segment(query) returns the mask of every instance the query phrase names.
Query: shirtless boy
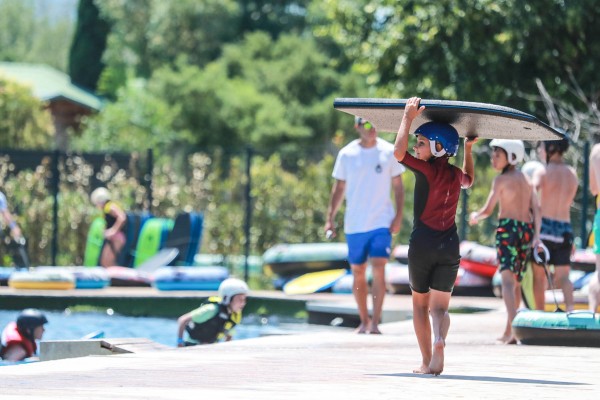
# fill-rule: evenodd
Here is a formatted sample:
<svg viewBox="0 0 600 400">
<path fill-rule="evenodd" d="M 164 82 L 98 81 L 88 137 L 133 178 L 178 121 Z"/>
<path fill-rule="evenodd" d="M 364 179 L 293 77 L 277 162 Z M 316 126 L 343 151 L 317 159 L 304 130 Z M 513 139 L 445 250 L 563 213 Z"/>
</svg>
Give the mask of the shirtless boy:
<svg viewBox="0 0 600 400">
<path fill-rule="evenodd" d="M 538 154 L 541 160 L 546 163 L 546 168 L 537 170 L 534 174 L 532 182 L 540 203 L 541 223 L 540 238 L 549 251 L 550 257 L 547 263 L 554 266 L 554 287 L 561 287 L 567 311 L 573 311 L 573 285 L 569 279 L 570 265 L 570 259 L 573 249 L 573 233 L 570 221 L 570 208 L 574 201 L 579 182 L 574 168 L 564 163 L 563 156 L 569 146 L 568 139 L 541 142 L 538 148 Z M 533 273 L 534 279 L 533 287 L 536 309 L 544 311 L 545 305 L 544 295 L 547 282 L 544 266 L 539 265 L 534 263 Z"/>
<path fill-rule="evenodd" d="M 539 241 L 539 229 L 540 223 L 539 205 L 529 179 L 515 167 L 524 159 L 524 146 L 521 140 L 494 139 L 489 143 L 492 149 L 491 162 L 494 169 L 500 173 L 493 181 L 489 195 L 485 204 L 481 209 L 470 214 L 469 224 L 473 225 L 492 214 L 497 203 L 499 204 L 498 221 L 498 227 L 496 233 L 496 243 L 499 265 L 502 281 L 502 293 L 508 316 L 505 330 L 499 340 L 508 344 L 516 344 L 516 340 L 512 334 L 512 321 L 516 315 L 520 300 L 520 283 L 526 267 L 526 261 L 528 253 L 532 245 L 537 245 Z"/>
</svg>

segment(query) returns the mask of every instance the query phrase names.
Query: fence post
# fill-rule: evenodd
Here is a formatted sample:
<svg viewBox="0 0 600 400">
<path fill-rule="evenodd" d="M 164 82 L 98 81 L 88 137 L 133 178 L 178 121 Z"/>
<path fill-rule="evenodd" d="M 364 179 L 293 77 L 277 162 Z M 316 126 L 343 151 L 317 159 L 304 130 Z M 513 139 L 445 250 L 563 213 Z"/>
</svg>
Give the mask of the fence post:
<svg viewBox="0 0 600 400">
<path fill-rule="evenodd" d="M 55 149 L 53 153 L 52 164 L 52 182 L 53 206 L 53 229 L 52 236 L 51 253 L 51 257 L 52 265 L 56 265 L 56 261 L 58 252 L 58 233 L 59 229 L 58 224 L 58 208 L 59 186 L 60 179 L 59 172 L 59 163 L 60 151 Z"/>
<path fill-rule="evenodd" d="M 244 226 L 245 242 L 244 250 L 245 254 L 244 269 L 244 280 L 247 282 L 249 278 L 249 266 L 250 244 L 250 236 L 252 212 L 251 185 L 251 168 L 253 152 L 251 147 L 247 147 L 246 152 L 246 176 L 245 199 L 245 222 Z"/>
<path fill-rule="evenodd" d="M 588 215 L 589 189 L 589 164 L 590 146 L 590 142 L 586 141 L 584 144 L 584 160 L 583 177 L 582 210 L 582 216 L 580 236 L 581 238 L 581 248 L 586 248 L 588 244 L 587 241 L 587 225 Z"/>
<path fill-rule="evenodd" d="M 152 211 L 153 195 L 152 189 L 153 169 L 153 151 L 150 147 L 147 150 L 147 156 L 146 160 L 147 162 L 146 169 L 146 173 L 144 176 L 144 184 L 146 188 L 147 198 L 147 210 L 151 215 Z"/>
</svg>

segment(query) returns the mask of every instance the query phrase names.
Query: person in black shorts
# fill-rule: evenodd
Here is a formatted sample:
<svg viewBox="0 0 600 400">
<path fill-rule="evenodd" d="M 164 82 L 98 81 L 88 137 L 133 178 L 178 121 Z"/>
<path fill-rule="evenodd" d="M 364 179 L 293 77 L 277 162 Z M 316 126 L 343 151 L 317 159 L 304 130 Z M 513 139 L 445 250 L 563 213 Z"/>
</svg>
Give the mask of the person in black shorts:
<svg viewBox="0 0 600 400">
<path fill-rule="evenodd" d="M 459 145 L 459 137 L 457 131 L 447 123 L 427 122 L 415 130 L 416 143 L 413 147 L 415 156 L 408 153 L 408 141 L 411 125 L 414 119 L 424 111 L 425 107 L 420 105 L 420 98 L 412 97 L 407 101 L 402 121 L 396 138 L 394 153 L 396 159 L 415 174 L 414 207 L 414 221 L 408 251 L 409 278 L 412 291 L 413 307 L 413 323 L 422 357 L 422 364 L 413 372 L 438 375 L 442 372 L 444 365 L 444 349 L 450 323 L 448 309 L 452 291 L 457 275 L 460 257 L 459 250 L 459 241 L 455 220 L 458 202 L 461 189 L 470 187 L 474 180 L 474 166 L 471 149 L 476 139 L 465 139 L 465 152 L 462 170 L 449 163 L 449 158 L 456 155 Z M 434 338 L 432 343 L 432 330 Z M 429 319 L 431 313 L 431 324 Z"/>
<path fill-rule="evenodd" d="M 564 139 L 541 142 L 537 148 L 539 158 L 545 163 L 545 167 L 535 171 L 532 179 L 532 183 L 538 195 L 542 220 L 541 225 L 540 238 L 548 249 L 550 254 L 549 265 L 554 265 L 554 287 L 561 288 L 567 312 L 574 309 L 573 285 L 569 278 L 570 268 L 570 258 L 574 249 L 573 245 L 574 239 L 570 218 L 571 206 L 573 205 L 579 184 L 579 180 L 575 169 L 564 161 L 563 154 L 567 152 L 569 145 L 568 139 Z M 544 310 L 545 306 L 544 292 L 547 287 L 547 280 L 544 267 L 536 264 L 533 269 L 534 275 L 534 283 L 533 287 L 536 306 L 537 310 Z"/>
</svg>

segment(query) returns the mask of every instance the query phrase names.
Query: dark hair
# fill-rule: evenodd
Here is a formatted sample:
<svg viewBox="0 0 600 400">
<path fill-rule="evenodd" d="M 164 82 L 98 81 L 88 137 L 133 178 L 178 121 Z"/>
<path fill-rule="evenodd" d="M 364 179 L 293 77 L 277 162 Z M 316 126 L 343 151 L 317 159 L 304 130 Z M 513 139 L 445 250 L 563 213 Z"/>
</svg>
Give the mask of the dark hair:
<svg viewBox="0 0 600 400">
<path fill-rule="evenodd" d="M 563 139 L 547 141 L 544 142 L 545 150 L 548 155 L 556 153 L 562 154 L 566 152 L 568 149 L 570 144 L 568 138 Z"/>
</svg>

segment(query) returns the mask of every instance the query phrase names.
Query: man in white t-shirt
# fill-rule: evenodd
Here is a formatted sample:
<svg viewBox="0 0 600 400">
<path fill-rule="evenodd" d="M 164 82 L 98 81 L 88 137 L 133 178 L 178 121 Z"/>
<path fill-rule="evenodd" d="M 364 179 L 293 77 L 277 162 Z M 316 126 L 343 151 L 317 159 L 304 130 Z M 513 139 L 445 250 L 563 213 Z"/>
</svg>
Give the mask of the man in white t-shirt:
<svg viewBox="0 0 600 400">
<path fill-rule="evenodd" d="M 353 141 L 339 151 L 332 175 L 335 179 L 332 190 L 328 209 L 325 230 L 335 237 L 335 227 L 334 220 L 345 196 L 346 202 L 344 226 L 349 252 L 348 258 L 351 266 L 354 279 L 353 292 L 357 305 L 361 322 L 356 332 L 363 333 L 379 334 L 378 322 L 380 322 L 385 292 L 385 266 L 391 252 L 391 235 L 399 232 L 402 220 L 402 208 L 404 200 L 404 191 L 401 176 L 405 168 L 393 157 L 394 145 L 378 137 L 376 129 L 372 123 L 357 117 L 355 121 L 355 128 L 360 138 Z M 366 270 L 368 257 L 372 267 L 372 284 L 373 312 L 370 319 L 367 306 L 368 288 L 366 277 Z M 394 193 L 394 205 L 391 199 L 392 188 Z"/>
<path fill-rule="evenodd" d="M 7 201 L 5 195 L 0 190 L 0 215 L 2 215 L 4 222 L 9 228 L 13 237 L 17 240 L 21 238 L 22 234 L 20 229 L 12 215 L 8 209 Z"/>
</svg>

